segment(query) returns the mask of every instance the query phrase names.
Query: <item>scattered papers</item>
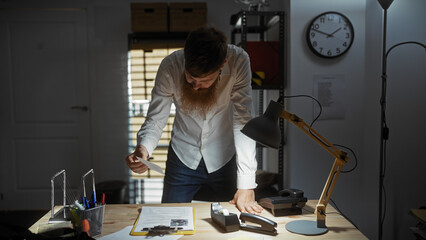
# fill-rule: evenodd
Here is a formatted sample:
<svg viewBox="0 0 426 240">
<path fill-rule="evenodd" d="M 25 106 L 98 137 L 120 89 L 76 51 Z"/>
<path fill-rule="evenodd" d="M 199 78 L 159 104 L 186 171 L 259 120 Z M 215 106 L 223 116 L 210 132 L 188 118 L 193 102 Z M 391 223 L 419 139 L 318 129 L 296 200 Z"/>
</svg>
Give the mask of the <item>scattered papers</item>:
<svg viewBox="0 0 426 240">
<path fill-rule="evenodd" d="M 134 236 L 130 235 L 131 229 L 132 231 L 133 226 L 127 226 L 121 230 L 111 234 L 102 237 L 97 240 L 118 240 L 116 239 L 125 240 L 138 240 L 147 239 L 154 240 L 158 239 L 165 240 L 176 240 L 183 236 L 181 235 L 174 235 L 154 236 Z"/>
<path fill-rule="evenodd" d="M 194 209 L 191 207 L 163 207 L 143 206 L 141 212 L 138 217 L 137 221 L 136 221 L 132 230 L 131 235 L 144 235 L 148 233 L 147 229 L 151 229 L 157 226 L 167 226 L 173 228 L 178 228 L 178 232 L 174 234 L 193 234 L 195 229 L 194 224 Z"/>
</svg>

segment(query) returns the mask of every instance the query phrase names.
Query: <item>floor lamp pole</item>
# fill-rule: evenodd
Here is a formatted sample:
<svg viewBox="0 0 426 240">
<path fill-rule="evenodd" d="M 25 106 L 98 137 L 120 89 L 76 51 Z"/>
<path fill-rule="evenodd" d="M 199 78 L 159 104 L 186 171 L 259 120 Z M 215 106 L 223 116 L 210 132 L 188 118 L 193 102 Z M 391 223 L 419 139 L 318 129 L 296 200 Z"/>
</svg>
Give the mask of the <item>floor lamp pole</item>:
<svg viewBox="0 0 426 240">
<path fill-rule="evenodd" d="M 380 141 L 380 163 L 379 186 L 379 209 L 378 224 L 379 222 L 378 239 L 380 240 L 382 239 L 383 231 L 384 215 L 383 211 L 386 209 L 386 204 L 383 208 L 384 183 L 385 171 L 384 172 L 386 157 L 386 142 L 389 137 L 389 129 L 386 123 L 386 97 L 387 75 L 386 71 L 387 67 L 387 58 L 389 53 L 395 48 L 399 46 L 409 44 L 413 44 L 418 45 L 422 47 L 426 50 L 426 45 L 419 42 L 413 41 L 408 41 L 399 43 L 392 46 L 386 51 L 386 40 L 387 18 L 387 8 L 389 7 L 393 0 L 379 0 L 379 2 L 382 6 L 384 10 L 383 24 L 382 63 L 382 73 L 381 77 L 382 81 L 381 88 L 381 96 L 380 100 L 381 110 L 381 118 Z"/>
<path fill-rule="evenodd" d="M 387 18 L 387 9 L 384 9 L 383 29 L 382 58 L 382 73 L 381 77 L 382 81 L 381 88 L 381 96 L 380 100 L 381 110 L 381 115 L 380 146 L 380 162 L 379 185 L 379 209 L 378 224 L 379 222 L 378 239 L 380 240 L 382 239 L 383 225 L 383 220 L 382 216 L 383 206 L 382 208 L 383 200 L 383 192 L 384 170 L 385 148 L 385 142 L 387 141 L 389 134 L 389 130 L 386 124 L 386 87 L 387 83 L 386 66 L 387 57 L 386 56 L 386 40 Z"/>
</svg>

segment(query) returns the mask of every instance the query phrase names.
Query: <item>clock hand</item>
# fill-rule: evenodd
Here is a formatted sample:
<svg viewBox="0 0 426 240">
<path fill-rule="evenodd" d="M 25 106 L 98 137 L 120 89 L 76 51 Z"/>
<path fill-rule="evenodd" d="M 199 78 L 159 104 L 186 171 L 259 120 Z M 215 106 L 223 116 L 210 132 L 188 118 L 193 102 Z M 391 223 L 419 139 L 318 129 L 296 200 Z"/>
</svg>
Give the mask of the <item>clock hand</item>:
<svg viewBox="0 0 426 240">
<path fill-rule="evenodd" d="M 328 37 L 335 37 L 333 35 L 337 32 L 341 30 L 341 27 L 339 28 L 332 33 L 327 36 Z"/>
<path fill-rule="evenodd" d="M 312 30 L 323 34 L 326 35 L 327 35 L 327 38 L 330 34 L 324 32 L 316 29 L 312 28 Z"/>
</svg>

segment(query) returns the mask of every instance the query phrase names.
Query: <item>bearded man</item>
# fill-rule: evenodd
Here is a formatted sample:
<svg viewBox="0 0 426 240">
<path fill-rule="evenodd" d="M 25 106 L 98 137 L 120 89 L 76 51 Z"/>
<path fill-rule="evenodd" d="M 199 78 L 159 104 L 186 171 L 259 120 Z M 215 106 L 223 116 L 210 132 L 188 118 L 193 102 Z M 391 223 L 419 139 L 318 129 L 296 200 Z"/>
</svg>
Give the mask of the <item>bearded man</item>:
<svg viewBox="0 0 426 240">
<path fill-rule="evenodd" d="M 166 165 L 162 203 L 191 202 L 201 188 L 208 193 L 208 201 L 229 201 L 236 206 L 242 212 L 259 213 L 264 209 L 255 202 L 254 188 L 256 187 L 255 176 L 257 165 L 255 157 L 255 142 L 244 135 L 240 131 L 245 124 L 252 118 L 251 112 L 252 108 L 251 69 L 248 55 L 243 49 L 226 43 L 226 37 L 222 32 L 212 27 L 202 27 L 190 33 L 186 40 L 184 49 L 172 53 L 163 60 L 158 70 L 152 92 L 152 98 L 146 120 L 137 134 L 137 146 L 134 152 L 126 157 L 126 162 L 130 169 L 137 173 L 143 173 L 149 168 L 135 157 L 137 156 L 147 160 L 157 145 L 169 115 L 172 102 L 176 105 L 176 113 Z"/>
</svg>

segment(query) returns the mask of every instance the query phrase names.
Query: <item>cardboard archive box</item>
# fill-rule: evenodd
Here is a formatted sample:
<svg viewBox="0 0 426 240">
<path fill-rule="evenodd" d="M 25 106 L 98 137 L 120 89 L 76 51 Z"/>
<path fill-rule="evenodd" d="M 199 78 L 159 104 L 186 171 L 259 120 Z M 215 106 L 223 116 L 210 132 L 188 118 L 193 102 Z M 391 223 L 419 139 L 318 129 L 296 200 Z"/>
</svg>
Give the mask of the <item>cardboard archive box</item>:
<svg viewBox="0 0 426 240">
<path fill-rule="evenodd" d="M 168 3 L 131 3 L 131 28 L 132 32 L 168 32 Z"/>
<path fill-rule="evenodd" d="M 193 30 L 198 27 L 205 25 L 207 21 L 207 4 L 204 2 L 196 2 L 190 3 L 170 3 L 169 7 L 170 15 L 170 32 L 189 32 Z"/>
</svg>

